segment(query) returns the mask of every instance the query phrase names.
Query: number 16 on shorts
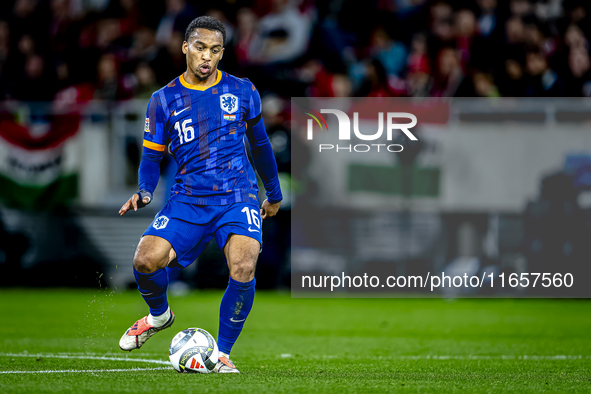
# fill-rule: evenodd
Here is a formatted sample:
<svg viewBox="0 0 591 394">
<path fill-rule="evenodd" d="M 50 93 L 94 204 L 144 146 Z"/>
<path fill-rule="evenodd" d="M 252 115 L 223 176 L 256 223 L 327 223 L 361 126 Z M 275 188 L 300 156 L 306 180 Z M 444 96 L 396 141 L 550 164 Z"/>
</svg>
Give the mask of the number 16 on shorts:
<svg viewBox="0 0 591 394">
<path fill-rule="evenodd" d="M 247 222 L 249 226 L 248 229 L 249 232 L 260 232 L 261 226 L 260 227 L 260 222 L 259 211 L 255 209 L 252 209 L 248 207 L 244 207 L 241 211 L 241 212 L 245 213 Z M 256 227 L 252 227 L 253 224 Z"/>
</svg>

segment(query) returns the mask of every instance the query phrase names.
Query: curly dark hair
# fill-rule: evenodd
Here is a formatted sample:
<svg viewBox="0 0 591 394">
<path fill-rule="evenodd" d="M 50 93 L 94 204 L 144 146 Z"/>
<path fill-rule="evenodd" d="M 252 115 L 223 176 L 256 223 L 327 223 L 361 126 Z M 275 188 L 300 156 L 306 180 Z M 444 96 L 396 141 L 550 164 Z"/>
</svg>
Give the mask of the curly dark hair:
<svg viewBox="0 0 591 394">
<path fill-rule="evenodd" d="M 223 40 L 223 45 L 225 45 L 226 39 L 226 31 L 224 25 L 217 19 L 213 17 L 207 16 L 200 16 L 202 17 L 195 18 L 189 25 L 186 30 L 185 37 L 185 41 L 187 41 L 194 30 L 200 28 L 206 29 L 214 31 L 218 31 L 222 34 Z"/>
</svg>

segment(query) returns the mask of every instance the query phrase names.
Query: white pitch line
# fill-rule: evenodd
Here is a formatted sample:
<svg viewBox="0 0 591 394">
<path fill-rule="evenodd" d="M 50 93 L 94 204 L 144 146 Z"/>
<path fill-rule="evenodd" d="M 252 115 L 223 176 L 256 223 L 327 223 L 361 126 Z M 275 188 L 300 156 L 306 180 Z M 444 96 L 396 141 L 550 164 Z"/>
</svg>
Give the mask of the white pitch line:
<svg viewBox="0 0 591 394">
<path fill-rule="evenodd" d="M 394 357 L 394 359 L 409 360 L 534 360 L 532 361 L 541 360 L 572 360 L 589 359 L 591 356 L 573 355 L 532 355 L 508 355 L 486 356 L 473 355 L 469 356 L 436 355 L 428 355 L 424 356 L 404 356 Z"/>
<path fill-rule="evenodd" d="M 30 371 L 0 371 L 0 374 L 32 374 L 55 373 L 90 373 L 113 372 L 128 372 L 143 371 L 166 370 L 170 370 L 170 368 L 162 367 L 157 367 L 153 368 L 140 368 L 118 369 L 92 370 L 52 370 Z"/>
<path fill-rule="evenodd" d="M 67 352 L 49 353 L 62 356 L 70 356 L 68 355 L 75 356 L 81 355 L 90 356 L 114 356 L 119 357 L 124 356 L 122 357 L 132 358 L 127 356 L 132 353 L 120 351 L 114 352 L 100 352 L 100 353 L 84 351 L 85 352 Z M 146 352 L 142 351 L 141 354 L 143 356 L 153 356 L 157 357 L 162 355 L 162 352 Z M 24 351 L 19 353 L 13 353 L 16 354 L 23 354 L 21 355 L 33 354 L 26 351 Z M 14 354 L 12 353 L 4 353 L 0 352 L 0 356 L 8 354 Z M 138 352 L 133 354 L 139 354 Z"/>
<path fill-rule="evenodd" d="M 575 355 L 508 355 L 487 356 L 471 355 L 466 356 L 448 355 L 424 355 L 420 356 L 379 356 L 374 359 L 379 360 L 528 360 L 532 361 L 545 360 L 576 360 L 591 359 L 591 356 Z M 347 356 L 341 357 L 334 355 L 308 355 L 307 358 L 316 359 L 354 359 L 360 357 L 355 357 Z M 279 354 L 278 358 L 294 358 L 295 356 L 291 354 Z"/>
<path fill-rule="evenodd" d="M 0 356 L 9 357 L 26 357 L 47 358 L 70 359 L 84 359 L 97 360 L 116 361 L 137 362 L 157 364 L 170 366 L 171 365 L 169 361 L 159 360 L 153 359 L 139 358 L 108 356 L 96 356 L 81 354 L 76 355 L 72 353 L 66 354 L 37 353 L 36 354 L 24 353 L 0 353 Z"/>
</svg>

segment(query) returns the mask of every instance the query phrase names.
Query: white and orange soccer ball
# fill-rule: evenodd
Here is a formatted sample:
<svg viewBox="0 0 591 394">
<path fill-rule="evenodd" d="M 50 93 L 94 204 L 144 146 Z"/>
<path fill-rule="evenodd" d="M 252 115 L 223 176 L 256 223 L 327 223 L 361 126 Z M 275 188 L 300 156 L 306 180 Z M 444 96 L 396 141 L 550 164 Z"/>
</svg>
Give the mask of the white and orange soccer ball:
<svg viewBox="0 0 591 394">
<path fill-rule="evenodd" d="M 218 361 L 219 352 L 217 344 L 212 335 L 205 330 L 200 328 L 188 328 L 178 333 L 173 339 L 169 348 L 169 358 L 172 365 L 177 372 L 182 373 L 211 373 Z"/>
</svg>

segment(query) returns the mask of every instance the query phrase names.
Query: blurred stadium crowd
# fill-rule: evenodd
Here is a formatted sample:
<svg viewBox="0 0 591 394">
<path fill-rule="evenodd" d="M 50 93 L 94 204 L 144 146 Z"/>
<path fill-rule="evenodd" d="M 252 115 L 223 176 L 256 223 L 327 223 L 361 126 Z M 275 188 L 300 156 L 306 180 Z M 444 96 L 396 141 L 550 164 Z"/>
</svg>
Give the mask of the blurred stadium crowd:
<svg viewBox="0 0 591 394">
<path fill-rule="evenodd" d="M 335 0 L 316 2 L 309 0 L 266 0 L 202 2 L 191 0 L 18 0 L 0 2 L 0 98 L 31 101 L 72 100 L 145 98 L 185 70 L 185 61 L 180 49 L 187 24 L 197 16 L 207 14 L 224 21 L 228 35 L 222 69 L 242 77 L 247 76 L 264 92 L 287 98 L 293 96 L 475 96 L 578 97 L 591 95 L 591 65 L 589 49 L 591 3 L 583 0 L 371 0 L 367 1 Z"/>
</svg>

